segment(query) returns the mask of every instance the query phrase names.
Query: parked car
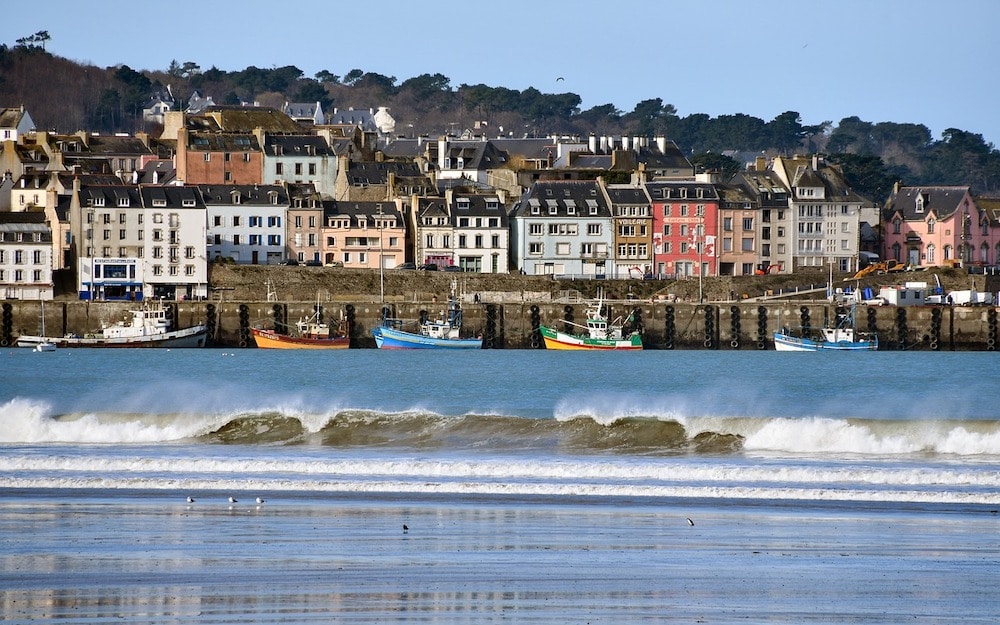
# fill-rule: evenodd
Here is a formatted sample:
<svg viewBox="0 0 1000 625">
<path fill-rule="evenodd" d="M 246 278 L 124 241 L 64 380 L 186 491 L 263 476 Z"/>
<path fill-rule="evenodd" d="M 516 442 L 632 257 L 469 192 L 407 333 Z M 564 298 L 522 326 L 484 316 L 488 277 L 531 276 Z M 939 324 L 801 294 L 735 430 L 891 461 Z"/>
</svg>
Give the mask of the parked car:
<svg viewBox="0 0 1000 625">
<path fill-rule="evenodd" d="M 447 272 L 462 272 L 463 270 L 460 266 L 454 265 L 448 265 L 443 268 L 442 271 Z"/>
<path fill-rule="evenodd" d="M 415 263 L 410 262 L 406 262 L 396 266 L 396 269 L 407 270 L 413 270 L 417 269 Z"/>
<path fill-rule="evenodd" d="M 320 267 L 322 266 L 322 262 L 318 260 L 310 260 L 305 262 L 305 266 L 314 267 Z"/>
<path fill-rule="evenodd" d="M 288 266 L 298 266 L 299 264 L 297 260 L 293 259 L 289 258 L 291 259 L 286 259 L 279 262 L 279 265 Z"/>
<path fill-rule="evenodd" d="M 419 267 L 420 270 L 429 271 L 435 271 L 439 270 L 437 264 L 433 263 L 427 263 L 429 264 L 424 264 Z"/>
</svg>

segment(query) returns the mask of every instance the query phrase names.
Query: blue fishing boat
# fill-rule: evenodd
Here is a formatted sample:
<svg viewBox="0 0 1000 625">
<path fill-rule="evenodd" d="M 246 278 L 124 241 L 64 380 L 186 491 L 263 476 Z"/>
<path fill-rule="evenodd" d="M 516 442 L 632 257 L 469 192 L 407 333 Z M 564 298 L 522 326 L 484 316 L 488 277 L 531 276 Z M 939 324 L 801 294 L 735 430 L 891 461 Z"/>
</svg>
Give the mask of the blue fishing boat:
<svg viewBox="0 0 1000 625">
<path fill-rule="evenodd" d="M 797 337 L 787 326 L 773 334 L 776 351 L 798 351 L 802 352 L 831 351 L 872 351 L 878 349 L 878 337 L 876 333 L 858 332 L 855 327 L 856 311 L 856 303 L 843 313 L 838 313 L 835 323 L 822 328 L 818 334 L 806 333 L 801 333 Z"/>
<path fill-rule="evenodd" d="M 447 314 L 443 313 L 436 319 L 427 318 L 416 322 L 416 332 L 403 329 L 407 324 L 401 319 L 390 318 L 384 315 L 381 325 L 373 329 L 372 333 L 379 349 L 482 349 L 482 337 L 472 338 L 460 338 L 462 323 L 462 310 L 453 293 L 449 300 Z"/>
</svg>

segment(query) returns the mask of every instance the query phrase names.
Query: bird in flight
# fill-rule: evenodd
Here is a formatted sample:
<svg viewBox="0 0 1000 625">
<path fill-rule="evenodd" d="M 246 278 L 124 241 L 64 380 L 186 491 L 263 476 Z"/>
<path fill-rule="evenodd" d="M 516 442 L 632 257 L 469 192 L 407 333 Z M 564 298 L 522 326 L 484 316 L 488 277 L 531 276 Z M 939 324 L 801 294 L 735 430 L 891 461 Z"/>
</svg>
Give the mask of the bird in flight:
<svg viewBox="0 0 1000 625">
<path fill-rule="evenodd" d="M 687 522 L 688 522 L 690 526 L 694 526 L 694 522 L 691 518 L 687 518 Z"/>
<path fill-rule="evenodd" d="M 561 76 L 556 79 L 557 83 L 559 81 L 564 81 L 564 77 Z"/>
</svg>

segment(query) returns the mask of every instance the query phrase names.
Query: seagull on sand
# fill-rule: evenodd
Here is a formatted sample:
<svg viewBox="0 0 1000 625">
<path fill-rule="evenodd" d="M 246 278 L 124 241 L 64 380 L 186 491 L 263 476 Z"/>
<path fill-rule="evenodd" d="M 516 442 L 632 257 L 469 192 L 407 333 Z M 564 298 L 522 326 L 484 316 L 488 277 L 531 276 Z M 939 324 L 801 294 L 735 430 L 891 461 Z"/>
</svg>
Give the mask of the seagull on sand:
<svg viewBox="0 0 1000 625">
<path fill-rule="evenodd" d="M 404 534 L 408 533 L 409 528 L 408 527 L 406 524 L 403 524 L 402 529 L 403 527 L 403 532 Z"/>
<path fill-rule="evenodd" d="M 189 496 L 186 498 L 186 502 L 190 504 L 194 503 L 195 501 L 195 499 L 193 497 Z"/>
<path fill-rule="evenodd" d="M 236 499 L 232 496 L 231 495 L 228 499 L 229 503 L 236 503 L 239 501 Z"/>
<path fill-rule="evenodd" d="M 265 499 L 264 499 L 261 497 L 257 497 L 256 500 L 255 500 L 258 505 L 263 504 L 265 503 Z"/>
</svg>

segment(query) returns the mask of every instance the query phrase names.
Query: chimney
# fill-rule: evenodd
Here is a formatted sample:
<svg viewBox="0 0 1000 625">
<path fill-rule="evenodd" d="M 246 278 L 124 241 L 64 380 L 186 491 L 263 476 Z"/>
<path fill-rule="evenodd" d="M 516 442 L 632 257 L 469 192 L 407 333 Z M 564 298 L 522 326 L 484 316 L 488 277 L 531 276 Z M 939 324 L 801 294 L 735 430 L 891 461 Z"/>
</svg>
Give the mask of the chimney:
<svg viewBox="0 0 1000 625">
<path fill-rule="evenodd" d="M 813 154 L 812 159 L 812 168 L 814 171 L 818 171 L 819 167 L 819 158 L 818 154 Z"/>
<path fill-rule="evenodd" d="M 629 150 L 630 148 L 630 138 L 627 136 L 622 135 L 622 149 L 625 150 Z"/>
<path fill-rule="evenodd" d="M 447 152 L 448 146 L 448 142 L 445 137 L 441 137 L 438 141 L 438 169 L 442 171 L 445 167 L 445 157 Z"/>
<path fill-rule="evenodd" d="M 665 154 L 666 150 L 666 138 L 663 136 L 657 136 L 656 139 L 657 148 L 661 154 Z"/>
<path fill-rule="evenodd" d="M 755 167 L 756 171 L 760 171 L 762 172 L 766 170 L 766 160 L 764 156 L 757 156 L 755 159 Z"/>
<path fill-rule="evenodd" d="M 597 142 L 596 136 L 590 133 L 588 141 L 588 147 L 590 152 L 596 154 Z"/>
</svg>

